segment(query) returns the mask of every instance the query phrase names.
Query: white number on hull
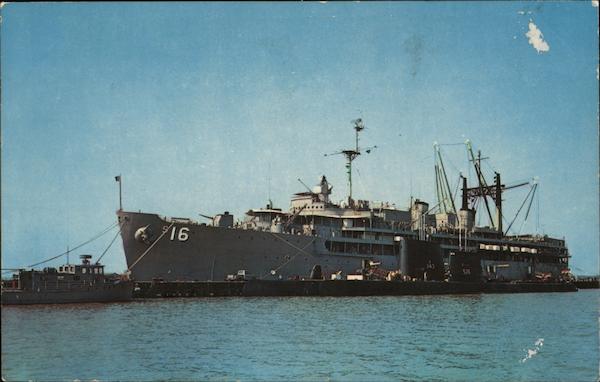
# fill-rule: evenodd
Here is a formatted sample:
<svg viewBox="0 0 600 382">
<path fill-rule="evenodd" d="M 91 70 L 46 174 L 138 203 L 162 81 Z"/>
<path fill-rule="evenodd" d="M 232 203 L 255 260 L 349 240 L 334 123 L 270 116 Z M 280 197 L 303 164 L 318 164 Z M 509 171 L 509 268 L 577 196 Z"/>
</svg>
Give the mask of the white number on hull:
<svg viewBox="0 0 600 382">
<path fill-rule="evenodd" d="M 188 237 L 189 228 L 185 227 L 182 227 L 179 232 L 178 239 L 180 241 L 185 241 L 187 240 L 189 236 Z"/>
<path fill-rule="evenodd" d="M 177 227 L 173 227 L 170 236 L 170 241 L 174 241 L 177 236 L 177 241 L 181 241 L 183 242 L 188 240 L 189 236 L 189 228 L 185 227 L 181 227 L 179 230 L 178 234 L 176 235 L 177 231 Z"/>
</svg>

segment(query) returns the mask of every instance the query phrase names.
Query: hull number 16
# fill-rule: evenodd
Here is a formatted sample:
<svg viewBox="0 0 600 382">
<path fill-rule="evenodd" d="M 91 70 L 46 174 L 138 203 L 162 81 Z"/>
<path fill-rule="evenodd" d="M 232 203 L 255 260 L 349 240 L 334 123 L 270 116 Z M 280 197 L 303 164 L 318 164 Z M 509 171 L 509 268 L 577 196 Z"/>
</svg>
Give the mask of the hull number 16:
<svg viewBox="0 0 600 382">
<path fill-rule="evenodd" d="M 189 236 L 189 228 L 185 227 L 181 227 L 177 233 L 177 227 L 174 226 L 171 231 L 170 236 L 170 240 L 173 241 L 176 239 L 183 242 L 188 240 Z"/>
</svg>

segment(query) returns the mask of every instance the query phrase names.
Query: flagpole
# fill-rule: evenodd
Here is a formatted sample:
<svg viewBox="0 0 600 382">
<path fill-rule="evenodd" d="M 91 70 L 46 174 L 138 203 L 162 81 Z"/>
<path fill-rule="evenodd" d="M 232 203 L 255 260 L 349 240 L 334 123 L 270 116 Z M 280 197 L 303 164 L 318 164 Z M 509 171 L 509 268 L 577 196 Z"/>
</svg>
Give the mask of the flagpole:
<svg viewBox="0 0 600 382">
<path fill-rule="evenodd" d="M 115 177 L 115 179 L 119 184 L 119 210 L 123 210 L 122 205 L 122 186 L 121 175 L 119 175 Z"/>
<path fill-rule="evenodd" d="M 120 210 L 123 210 L 122 205 L 122 179 L 120 174 L 119 177 L 119 200 Z"/>
</svg>

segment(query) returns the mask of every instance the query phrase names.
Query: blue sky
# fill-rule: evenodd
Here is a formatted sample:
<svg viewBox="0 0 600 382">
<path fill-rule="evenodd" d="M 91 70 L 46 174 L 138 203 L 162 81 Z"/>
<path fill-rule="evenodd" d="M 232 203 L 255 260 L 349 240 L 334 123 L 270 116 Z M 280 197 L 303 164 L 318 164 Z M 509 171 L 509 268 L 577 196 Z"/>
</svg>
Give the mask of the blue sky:
<svg viewBox="0 0 600 382">
<path fill-rule="evenodd" d="M 115 221 L 119 193 L 113 176 L 123 174 L 124 208 L 194 218 L 200 213 L 213 214 L 228 210 L 240 217 L 248 209 L 266 204 L 269 194 L 278 207 L 288 208 L 291 193 L 303 190 L 297 178 L 311 185 L 324 173 L 334 185 L 334 199 L 341 200 L 347 192 L 343 158 L 322 156 L 353 144 L 351 120 L 361 116 L 367 125 L 360 143 L 380 147 L 356 162 L 354 196 L 364 199 L 389 201 L 407 207 L 411 195 L 434 203 L 433 142 L 456 143 L 468 139 L 489 158 L 484 168 L 498 170 L 507 184 L 539 176 L 539 199 L 521 232 L 537 232 L 566 238 L 572 256 L 571 267 L 578 274 L 598 273 L 598 8 L 588 1 L 575 2 L 311 3 L 245 3 L 7 4 L 1 9 L 2 143 L 2 268 L 22 266 L 53 256 L 88 239 Z M 468 173 L 464 146 L 442 146 L 451 182 L 455 185 L 459 170 Z M 111 271 L 126 269 L 119 240 L 103 259 Z M 524 189 L 505 193 L 506 215 L 512 216 L 528 191 Z M 111 240 L 112 233 L 74 253 L 101 253 Z M 532 23 L 550 49 L 537 51 L 527 35 Z"/>
</svg>

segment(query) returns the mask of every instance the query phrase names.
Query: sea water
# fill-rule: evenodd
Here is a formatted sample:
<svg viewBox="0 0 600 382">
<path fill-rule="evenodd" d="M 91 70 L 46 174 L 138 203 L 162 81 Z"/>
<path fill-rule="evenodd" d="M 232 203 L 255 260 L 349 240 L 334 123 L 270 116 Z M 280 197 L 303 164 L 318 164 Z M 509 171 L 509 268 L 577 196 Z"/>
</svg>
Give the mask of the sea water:
<svg viewBox="0 0 600 382">
<path fill-rule="evenodd" d="M 599 369 L 599 340 L 598 331 L 600 290 L 584 290 L 573 293 L 328 298 L 323 297 L 147 299 L 128 303 L 2 307 L 2 377 L 7 380 L 97 380 L 101 381 L 198 380 L 307 380 L 400 381 L 404 380 L 457 381 L 597 381 Z"/>
</svg>

